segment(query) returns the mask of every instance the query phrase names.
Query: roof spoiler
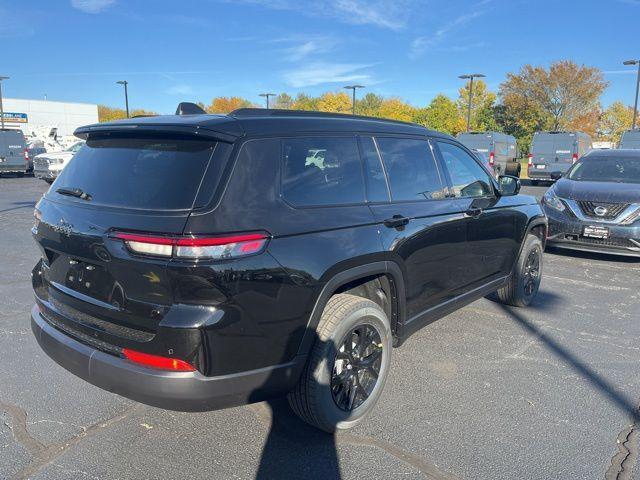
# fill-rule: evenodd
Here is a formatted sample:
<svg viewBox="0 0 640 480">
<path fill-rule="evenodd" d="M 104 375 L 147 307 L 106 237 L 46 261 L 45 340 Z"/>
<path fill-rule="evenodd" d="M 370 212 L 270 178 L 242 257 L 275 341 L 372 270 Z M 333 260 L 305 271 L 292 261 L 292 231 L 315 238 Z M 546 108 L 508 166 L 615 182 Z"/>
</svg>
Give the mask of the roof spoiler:
<svg viewBox="0 0 640 480">
<path fill-rule="evenodd" d="M 181 102 L 178 106 L 175 113 L 177 115 L 193 115 L 206 114 L 207 112 L 197 104 L 190 102 Z"/>
</svg>

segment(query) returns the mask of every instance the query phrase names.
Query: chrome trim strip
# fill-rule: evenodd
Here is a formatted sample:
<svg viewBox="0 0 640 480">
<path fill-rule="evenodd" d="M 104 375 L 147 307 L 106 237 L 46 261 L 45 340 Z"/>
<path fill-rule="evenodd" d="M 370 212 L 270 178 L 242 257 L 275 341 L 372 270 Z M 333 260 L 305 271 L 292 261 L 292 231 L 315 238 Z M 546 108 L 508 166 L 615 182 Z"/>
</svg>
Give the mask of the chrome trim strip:
<svg viewBox="0 0 640 480">
<path fill-rule="evenodd" d="M 631 204 L 614 219 L 602 219 L 595 217 L 589 217 L 583 214 L 583 213 L 576 201 L 570 199 L 562 198 L 561 199 L 569 208 L 574 215 L 580 220 L 586 222 L 590 222 L 619 225 L 623 223 L 627 218 L 632 216 L 640 208 L 640 204 Z"/>
</svg>

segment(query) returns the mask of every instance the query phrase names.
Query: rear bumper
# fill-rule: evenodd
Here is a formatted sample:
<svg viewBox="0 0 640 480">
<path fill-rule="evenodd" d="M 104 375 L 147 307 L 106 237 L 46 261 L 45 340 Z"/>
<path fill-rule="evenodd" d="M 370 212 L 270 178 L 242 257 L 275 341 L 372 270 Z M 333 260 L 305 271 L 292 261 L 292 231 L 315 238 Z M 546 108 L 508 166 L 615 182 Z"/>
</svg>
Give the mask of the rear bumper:
<svg viewBox="0 0 640 480">
<path fill-rule="evenodd" d="M 39 311 L 38 307 L 34 306 L 31 313 L 31 324 L 32 330 L 42 350 L 57 363 L 75 375 L 101 388 L 142 403 L 166 409 L 181 411 L 205 411 L 261 401 L 286 394 L 296 384 L 306 360 L 306 356 L 298 356 L 293 362 L 261 369 L 214 377 L 207 377 L 198 372 L 171 372 L 142 367 L 122 358 L 93 348 L 67 335 L 49 324 Z"/>
<path fill-rule="evenodd" d="M 27 168 L 27 167 L 24 163 L 22 164 L 16 164 L 14 165 L 10 164 L 0 163 L 0 173 L 18 173 L 22 172 L 22 173 L 26 172 Z"/>
</svg>

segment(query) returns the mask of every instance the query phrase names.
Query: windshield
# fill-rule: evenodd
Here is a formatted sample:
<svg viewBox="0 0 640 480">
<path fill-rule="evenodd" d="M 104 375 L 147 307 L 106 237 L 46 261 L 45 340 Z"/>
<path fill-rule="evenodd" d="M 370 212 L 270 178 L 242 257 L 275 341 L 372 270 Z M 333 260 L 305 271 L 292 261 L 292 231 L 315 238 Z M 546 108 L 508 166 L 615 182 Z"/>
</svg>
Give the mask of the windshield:
<svg viewBox="0 0 640 480">
<path fill-rule="evenodd" d="M 142 209 L 187 209 L 192 207 L 197 192 L 215 145 L 215 142 L 185 137 L 108 137 L 90 138 L 64 169 L 53 185 L 51 192 L 63 189 L 85 192 L 91 199 L 91 203 Z"/>
<path fill-rule="evenodd" d="M 640 183 L 640 158 L 602 158 L 593 157 L 577 162 L 566 177 L 572 180 L 625 183 Z"/>
</svg>

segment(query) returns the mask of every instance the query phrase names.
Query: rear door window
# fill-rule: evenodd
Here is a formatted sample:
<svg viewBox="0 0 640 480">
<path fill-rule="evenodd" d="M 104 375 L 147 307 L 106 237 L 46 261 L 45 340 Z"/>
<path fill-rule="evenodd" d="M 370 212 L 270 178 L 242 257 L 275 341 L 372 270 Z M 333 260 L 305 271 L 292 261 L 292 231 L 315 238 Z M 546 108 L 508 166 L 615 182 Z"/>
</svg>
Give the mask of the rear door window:
<svg viewBox="0 0 640 480">
<path fill-rule="evenodd" d="M 80 189 L 92 197 L 89 203 L 139 209 L 160 210 L 179 210 L 192 208 L 195 197 L 215 147 L 215 142 L 187 137 L 163 137 L 98 137 L 88 140 L 64 169 L 51 188 L 54 193 L 58 188 Z"/>
<path fill-rule="evenodd" d="M 493 194 L 493 190 L 491 186 L 491 181 L 487 172 L 464 150 L 456 145 L 438 140 L 437 144 L 441 153 L 443 161 L 448 172 L 451 180 L 453 192 L 455 197 L 480 197 Z"/>
<path fill-rule="evenodd" d="M 303 137 L 282 139 L 282 195 L 285 200 L 295 206 L 319 206 L 357 204 L 365 202 L 364 184 L 361 162 L 356 137 Z"/>
<path fill-rule="evenodd" d="M 428 141 L 417 139 L 382 137 L 377 137 L 376 141 L 387 172 L 392 200 L 397 201 L 426 200 L 440 199 L 445 197 L 444 185 L 441 179 Z"/>
</svg>

